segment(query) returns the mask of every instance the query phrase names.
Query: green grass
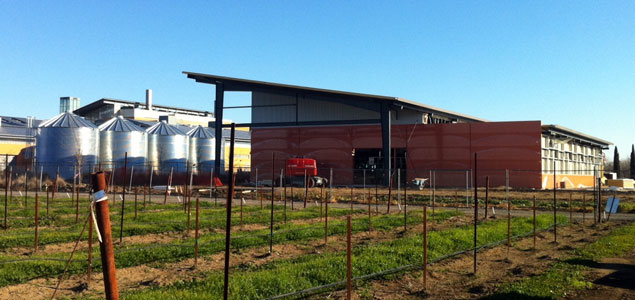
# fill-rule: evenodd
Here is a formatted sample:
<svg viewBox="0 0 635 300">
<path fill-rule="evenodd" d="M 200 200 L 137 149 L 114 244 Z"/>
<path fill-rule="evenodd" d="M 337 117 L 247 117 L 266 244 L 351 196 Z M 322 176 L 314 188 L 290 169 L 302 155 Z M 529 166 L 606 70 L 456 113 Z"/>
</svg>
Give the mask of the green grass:
<svg viewBox="0 0 635 300">
<path fill-rule="evenodd" d="M 127 244 L 114 250 L 118 268 L 130 267 L 158 261 L 163 263 L 179 261 L 193 256 L 194 238 L 186 238 L 162 244 Z M 34 260 L 0 264 L 0 286 L 21 283 L 39 277 L 48 277 L 62 272 L 64 265 L 63 261 Z M 310 240 L 321 239 L 324 235 L 324 223 L 310 224 L 276 224 L 274 235 L 274 243 L 278 244 L 291 242 L 302 243 Z M 232 238 L 232 249 L 237 250 L 268 245 L 269 241 L 269 229 L 236 233 Z M 200 255 L 206 255 L 218 253 L 224 251 L 224 233 L 209 233 L 204 235 L 199 239 L 200 245 L 199 251 Z M 387 231 L 403 225 L 403 215 L 382 215 L 373 218 L 373 229 Z M 74 262 L 69 269 L 69 274 L 86 272 L 87 264 L 87 251 L 79 251 L 75 253 Z M 345 220 L 330 220 L 328 234 L 332 236 L 346 234 Z M 368 230 L 368 221 L 363 215 L 354 221 L 352 231 L 359 232 Z M 422 215 L 420 211 L 411 211 L 409 215 L 408 224 L 417 224 L 421 222 Z M 453 211 L 437 212 L 436 217 L 437 223 L 456 215 Z M 54 258 L 62 260 L 67 259 L 68 253 L 48 254 L 44 257 L 35 255 L 30 258 Z M 101 267 L 98 251 L 94 255 L 94 269 L 98 271 Z M 20 257 L 0 255 L 0 262 L 20 259 Z M 339 214 L 348 214 L 349 209 L 333 209 L 328 211 Z M 294 212 L 300 214 L 302 210 Z M 309 209 L 304 213 L 310 213 Z"/>
<path fill-rule="evenodd" d="M 279 260 L 259 266 L 248 265 L 232 269 L 230 280 L 231 299 L 262 299 L 282 294 L 314 287 L 343 280 L 346 274 L 345 253 L 339 252 L 303 256 L 295 259 Z M 422 263 L 422 238 L 420 234 L 411 234 L 391 241 L 374 244 L 356 245 L 353 251 L 353 277 L 395 268 L 404 265 Z M 164 287 L 158 287 L 125 293 L 122 299 L 218 299 L 222 297 L 223 276 L 220 272 L 209 272 L 204 280 L 183 281 Z M 457 251 L 471 249 L 473 241 L 473 230 L 471 225 L 429 233 L 429 258 L 434 259 Z M 507 226 L 505 219 L 483 223 L 479 227 L 479 246 L 505 239 Z M 512 225 L 514 235 L 530 231 L 532 227 L 531 218 L 513 218 Z M 537 222 L 539 229 L 551 226 L 550 216 L 539 216 Z M 559 222 L 566 222 L 566 217 L 559 216 Z"/>
<path fill-rule="evenodd" d="M 585 273 L 588 269 L 587 265 L 605 258 L 612 257 L 616 257 L 627 253 L 635 248 L 635 224 L 630 224 L 612 231 L 609 235 L 605 236 L 594 242 L 574 251 L 575 255 L 570 258 L 552 265 L 545 273 L 505 285 L 494 294 L 486 299 L 534 299 L 538 298 L 551 299 L 558 299 L 564 297 L 567 292 L 577 289 L 583 289 L 592 287 L 592 283 L 586 280 Z"/>
</svg>

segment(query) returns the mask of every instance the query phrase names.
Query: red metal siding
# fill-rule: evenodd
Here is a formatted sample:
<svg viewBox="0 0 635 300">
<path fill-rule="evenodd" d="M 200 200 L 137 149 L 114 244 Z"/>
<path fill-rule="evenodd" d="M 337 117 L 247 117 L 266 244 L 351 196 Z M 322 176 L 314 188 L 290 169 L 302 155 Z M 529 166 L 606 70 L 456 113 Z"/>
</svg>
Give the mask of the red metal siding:
<svg viewBox="0 0 635 300">
<path fill-rule="evenodd" d="M 490 176 L 491 186 L 505 185 L 505 169 L 524 171 L 510 171 L 510 181 L 515 187 L 541 188 L 541 124 L 538 120 L 529 122 L 501 122 L 417 125 L 393 125 L 392 132 L 392 148 L 407 148 L 408 178 L 421 177 L 428 177 L 430 169 L 437 170 L 437 186 L 465 186 L 465 172 L 456 170 L 465 170 L 473 168 L 473 154 L 476 150 L 479 154 L 479 185 L 484 184 L 484 176 Z M 368 148 L 381 148 L 381 130 L 379 125 L 367 125 L 363 126 L 337 126 L 259 129 L 252 129 L 252 166 L 259 169 L 264 178 L 271 173 L 271 153 L 276 152 L 276 169 L 284 168 L 284 160 L 291 157 L 304 157 L 316 159 L 318 164 L 318 175 L 328 177 L 328 168 L 334 168 L 334 184 L 348 184 L 352 183 L 353 149 Z"/>
</svg>

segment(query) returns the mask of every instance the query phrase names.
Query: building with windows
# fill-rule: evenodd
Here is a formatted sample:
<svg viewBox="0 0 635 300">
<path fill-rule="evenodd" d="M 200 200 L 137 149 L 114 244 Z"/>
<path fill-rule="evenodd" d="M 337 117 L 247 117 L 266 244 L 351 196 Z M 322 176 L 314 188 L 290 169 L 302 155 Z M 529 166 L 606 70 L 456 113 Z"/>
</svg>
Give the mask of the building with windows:
<svg viewBox="0 0 635 300">
<path fill-rule="evenodd" d="M 187 77 L 201 83 L 216 85 L 214 116 L 222 116 L 224 109 L 233 107 L 224 103 L 224 92 L 251 92 L 251 122 L 237 125 L 251 128 L 251 167 L 263 170 L 281 170 L 288 158 L 316 158 L 319 176 L 328 178 L 333 169 L 333 183 L 341 185 L 360 184 L 377 180 L 386 185 L 397 170 L 402 180 L 433 177 L 436 187 L 471 187 L 473 172 L 478 165 L 478 184 L 482 187 L 489 176 L 491 186 L 504 186 L 508 178 L 512 187 L 541 189 L 554 187 L 554 168 L 549 166 L 555 161 L 555 185 L 570 188 L 591 187 L 594 181 L 594 170 L 602 170 L 602 151 L 608 148 L 610 142 L 556 125 L 546 125 L 539 121 L 495 122 L 427 105 L 403 98 L 346 92 L 189 72 L 183 72 Z M 266 179 L 272 179 L 269 171 L 260 174 Z M 228 126 L 217 121 L 216 126 Z M 276 163 L 272 166 L 272 153 Z"/>
</svg>

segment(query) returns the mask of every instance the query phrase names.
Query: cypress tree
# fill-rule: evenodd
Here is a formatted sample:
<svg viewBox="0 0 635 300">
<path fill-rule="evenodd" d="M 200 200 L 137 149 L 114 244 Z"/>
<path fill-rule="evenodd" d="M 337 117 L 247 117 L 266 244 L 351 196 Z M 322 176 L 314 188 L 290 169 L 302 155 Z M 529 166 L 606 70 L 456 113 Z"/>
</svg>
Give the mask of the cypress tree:
<svg viewBox="0 0 635 300">
<path fill-rule="evenodd" d="M 620 178 L 620 161 L 619 154 L 617 146 L 616 145 L 614 149 L 613 166 L 613 170 L 617 175 L 618 178 Z"/>
<path fill-rule="evenodd" d="M 632 145 L 632 150 L 630 158 L 630 177 L 633 179 L 635 179 L 635 145 Z"/>
</svg>

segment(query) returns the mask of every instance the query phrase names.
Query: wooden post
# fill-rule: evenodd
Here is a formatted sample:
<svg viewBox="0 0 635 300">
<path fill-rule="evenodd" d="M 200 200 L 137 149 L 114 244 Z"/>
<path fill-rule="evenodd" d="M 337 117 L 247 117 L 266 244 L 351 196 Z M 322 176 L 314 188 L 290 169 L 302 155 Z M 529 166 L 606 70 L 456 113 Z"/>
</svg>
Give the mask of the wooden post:
<svg viewBox="0 0 635 300">
<path fill-rule="evenodd" d="M 123 233 L 124 223 L 124 219 L 125 199 L 126 194 L 125 189 L 125 180 L 127 172 L 126 170 L 127 168 L 127 152 L 125 152 L 124 159 L 124 164 L 122 182 L 122 196 L 121 213 L 120 226 L 120 230 L 119 243 L 122 244 Z"/>
<path fill-rule="evenodd" d="M 424 291 L 426 289 L 427 267 L 427 261 L 428 257 L 427 252 L 428 248 L 427 237 L 427 207 L 428 206 L 424 205 L 423 210 L 423 287 Z"/>
<path fill-rule="evenodd" d="M 572 206 L 572 193 L 570 192 L 569 196 L 569 200 L 568 204 L 569 208 L 569 226 L 572 226 L 573 220 L 572 215 L 573 211 Z"/>
<path fill-rule="evenodd" d="M 272 185 L 271 192 L 271 198 L 270 219 L 270 230 L 269 249 L 269 253 L 272 254 L 273 252 L 272 248 L 273 246 L 273 237 L 274 215 L 274 194 L 275 186 L 274 182 L 275 176 L 275 154 L 276 153 L 272 152 L 272 172 L 271 187 Z"/>
<path fill-rule="evenodd" d="M 198 256 L 199 244 L 199 207 L 200 209 L 199 202 L 199 194 L 197 194 L 196 198 L 196 202 L 195 223 L 195 257 L 194 266 L 196 269 L 197 265 Z"/>
<path fill-rule="evenodd" d="M 92 213 L 89 214 L 88 227 L 88 257 L 87 278 L 87 285 L 89 285 L 91 280 L 92 268 L 92 258 L 93 244 L 92 246 L 93 240 L 93 222 L 94 222 Z"/>
<path fill-rule="evenodd" d="M 534 194 L 533 199 L 533 248 L 536 249 L 536 197 Z"/>
<path fill-rule="evenodd" d="M 477 172 L 478 171 L 477 164 L 477 154 L 475 151 L 474 156 L 474 238 L 473 261 L 473 271 L 475 275 L 477 271 L 477 233 L 478 213 L 478 186 L 477 177 L 478 179 Z"/>
<path fill-rule="evenodd" d="M 488 205 L 489 189 L 489 176 L 486 176 L 485 179 L 486 180 L 485 187 L 485 205 L 484 216 L 484 220 L 487 220 L 488 213 L 488 209 L 489 203 Z"/>
<path fill-rule="evenodd" d="M 34 252 L 37 252 L 39 249 L 38 235 L 39 233 L 39 195 L 38 190 L 40 189 L 36 189 L 35 200 L 34 206 L 35 210 L 35 220 L 34 218 L 35 226 L 34 249 Z"/>
<path fill-rule="evenodd" d="M 511 201 L 509 197 L 509 170 L 506 170 L 506 190 L 507 210 L 507 255 L 509 255 L 509 253 L 511 245 Z"/>
<path fill-rule="evenodd" d="M 135 221 L 137 218 L 138 212 L 138 187 L 136 187 L 135 190 L 134 201 L 134 205 L 135 213 L 134 217 Z"/>
<path fill-rule="evenodd" d="M 556 176 L 557 172 L 556 171 L 556 160 L 554 160 L 553 165 L 553 177 L 553 218 L 554 224 L 553 222 L 554 230 L 554 243 L 557 243 L 557 218 L 556 214 L 557 206 L 557 195 Z"/>
<path fill-rule="evenodd" d="M 119 298 L 116 275 L 116 271 L 111 228 L 109 210 L 107 199 L 104 194 L 104 198 L 95 200 L 96 214 L 97 224 L 102 240 L 100 247 L 106 299 L 111 300 L 118 300 Z M 96 198 L 98 193 L 102 192 L 107 192 L 106 185 L 105 176 L 103 172 L 99 172 L 92 175 L 93 190 L 96 191 Z"/>
<path fill-rule="evenodd" d="M 583 193 L 583 201 L 582 208 L 583 206 L 582 213 L 583 218 L 582 222 L 583 224 L 585 223 L 586 207 L 586 194 Z"/>
<path fill-rule="evenodd" d="M 351 217 L 349 214 L 347 217 L 347 300 L 351 300 L 352 292 L 352 260 L 351 256 L 352 252 L 351 245 Z"/>
</svg>

